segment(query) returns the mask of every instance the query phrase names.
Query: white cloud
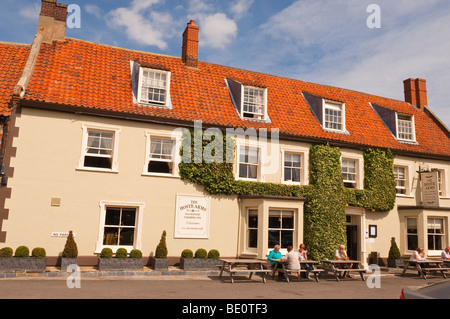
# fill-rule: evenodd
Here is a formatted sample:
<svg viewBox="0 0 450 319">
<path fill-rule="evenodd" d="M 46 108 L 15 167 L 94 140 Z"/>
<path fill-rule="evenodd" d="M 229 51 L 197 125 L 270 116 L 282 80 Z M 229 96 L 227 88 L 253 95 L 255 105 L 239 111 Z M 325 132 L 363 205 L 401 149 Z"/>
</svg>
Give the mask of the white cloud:
<svg viewBox="0 0 450 319">
<path fill-rule="evenodd" d="M 134 0 L 129 8 L 118 8 L 109 12 L 107 19 L 109 24 L 114 27 L 125 27 L 125 31 L 128 37 L 129 38 L 141 44 L 152 46 L 156 46 L 160 49 L 163 50 L 168 48 L 167 42 L 163 39 L 170 36 L 172 17 L 167 13 L 157 13 L 153 11 L 148 15 L 148 11 L 152 5 L 159 3 L 160 0 Z"/>
<path fill-rule="evenodd" d="M 102 18 L 103 17 L 103 13 L 102 9 L 95 5 L 88 4 L 84 6 L 84 8 L 88 13 L 93 15 L 98 18 Z"/>
<path fill-rule="evenodd" d="M 34 4 L 26 6 L 20 9 L 19 14 L 20 16 L 25 18 L 34 23 L 35 22 L 38 20 L 40 12 L 40 8 L 41 8 L 40 4 L 34 3 Z"/>
<path fill-rule="evenodd" d="M 236 19 L 239 19 L 246 15 L 248 11 L 252 4 L 253 4 L 254 0 L 237 0 L 231 4 L 230 11 Z"/>
<path fill-rule="evenodd" d="M 200 23 L 200 39 L 199 44 L 202 46 L 207 46 L 219 49 L 222 49 L 229 45 L 236 36 L 238 28 L 235 22 L 222 13 L 217 13 L 212 15 L 208 15 L 203 18 Z"/>
</svg>

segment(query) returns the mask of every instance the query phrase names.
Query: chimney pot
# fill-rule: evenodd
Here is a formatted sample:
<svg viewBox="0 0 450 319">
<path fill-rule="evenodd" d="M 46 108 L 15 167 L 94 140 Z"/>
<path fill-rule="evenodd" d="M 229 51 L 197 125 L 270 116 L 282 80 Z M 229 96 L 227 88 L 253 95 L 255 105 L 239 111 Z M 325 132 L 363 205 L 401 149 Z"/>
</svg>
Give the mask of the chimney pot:
<svg viewBox="0 0 450 319">
<path fill-rule="evenodd" d="M 182 58 L 182 60 L 186 66 L 197 68 L 198 64 L 198 49 L 199 27 L 195 25 L 195 20 L 190 20 L 183 34 Z"/>
<path fill-rule="evenodd" d="M 38 32 L 41 32 L 43 35 L 43 43 L 50 43 L 55 40 L 64 41 L 65 37 L 66 26 L 67 12 L 67 4 L 60 4 L 55 0 L 42 0 L 41 5 L 41 11 L 39 17 L 38 28 Z"/>
</svg>

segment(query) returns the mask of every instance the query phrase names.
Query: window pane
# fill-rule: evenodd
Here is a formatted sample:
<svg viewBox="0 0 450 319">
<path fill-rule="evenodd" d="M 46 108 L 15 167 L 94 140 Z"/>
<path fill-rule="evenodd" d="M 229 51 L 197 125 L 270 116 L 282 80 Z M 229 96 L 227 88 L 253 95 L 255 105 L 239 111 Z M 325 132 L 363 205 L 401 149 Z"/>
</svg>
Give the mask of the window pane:
<svg viewBox="0 0 450 319">
<path fill-rule="evenodd" d="M 251 228 L 257 228 L 258 226 L 258 211 L 256 210 L 249 210 L 248 215 L 248 227 Z"/>
<path fill-rule="evenodd" d="M 248 232 L 248 247 L 251 248 L 257 248 L 257 233 L 258 233 L 257 229 L 250 229 Z"/>
<path fill-rule="evenodd" d="M 281 226 L 281 212 L 279 211 L 270 211 L 269 214 L 269 228 L 280 228 Z"/>
<path fill-rule="evenodd" d="M 285 229 L 293 229 L 294 227 L 294 219 L 293 212 L 287 212 L 283 211 L 282 218 L 282 228 Z"/>
<path fill-rule="evenodd" d="M 101 157 L 85 156 L 84 162 L 84 166 L 87 167 L 103 168 L 110 169 L 112 168 L 112 162 L 111 158 L 107 157 Z"/>
<path fill-rule="evenodd" d="M 120 232 L 120 238 L 119 245 L 133 245 L 134 239 L 134 228 L 122 228 Z"/>
<path fill-rule="evenodd" d="M 281 246 L 282 248 L 286 248 L 288 245 L 292 245 L 293 243 L 293 231 L 291 230 L 282 230 L 281 233 Z"/>
<path fill-rule="evenodd" d="M 170 162 L 161 162 L 152 160 L 152 161 L 149 162 L 148 167 L 148 172 L 157 173 L 163 173 L 172 174 L 172 163 Z"/>
<path fill-rule="evenodd" d="M 106 212 L 105 225 L 110 225 L 108 226 L 115 225 L 119 226 L 120 224 L 120 215 L 121 211 L 120 207 L 114 208 L 116 207 L 110 207 L 106 209 Z"/>
<path fill-rule="evenodd" d="M 104 232 L 103 245 L 117 245 L 118 243 L 118 230 L 120 229 L 113 227 L 105 227 Z"/>
<path fill-rule="evenodd" d="M 278 230 L 269 230 L 268 237 L 268 246 L 269 248 L 273 248 L 275 245 L 279 245 L 280 243 L 280 231 Z"/>
<path fill-rule="evenodd" d="M 255 165 L 248 165 L 248 178 L 257 179 L 257 166 Z"/>
<path fill-rule="evenodd" d="M 121 225 L 124 226 L 135 226 L 136 209 L 134 208 L 123 208 L 122 211 L 122 221 Z"/>
<path fill-rule="evenodd" d="M 284 180 L 287 181 L 291 181 L 292 179 L 291 173 L 291 169 L 289 168 L 285 168 L 284 171 Z"/>
</svg>

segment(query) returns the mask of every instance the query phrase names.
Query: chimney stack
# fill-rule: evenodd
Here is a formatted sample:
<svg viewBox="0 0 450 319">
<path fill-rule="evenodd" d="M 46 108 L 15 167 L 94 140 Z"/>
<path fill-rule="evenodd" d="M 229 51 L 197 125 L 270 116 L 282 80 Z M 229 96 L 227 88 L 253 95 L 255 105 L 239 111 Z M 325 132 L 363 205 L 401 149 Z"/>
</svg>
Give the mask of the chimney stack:
<svg viewBox="0 0 450 319">
<path fill-rule="evenodd" d="M 198 50 L 199 26 L 196 26 L 194 20 L 190 20 L 183 34 L 182 58 L 182 60 L 186 66 L 190 67 L 197 68 L 198 64 Z"/>
<path fill-rule="evenodd" d="M 60 41 L 64 41 L 65 39 L 66 24 L 67 14 L 67 5 L 57 3 L 57 0 L 42 0 L 41 7 L 41 11 L 39 16 L 38 29 L 38 33 L 43 34 L 43 43 L 51 43 L 55 40 Z"/>
<path fill-rule="evenodd" d="M 410 78 L 403 81 L 404 85 L 404 89 L 405 101 L 423 110 L 424 107 L 427 106 L 427 99 L 426 80 L 419 78 L 414 79 Z"/>
</svg>

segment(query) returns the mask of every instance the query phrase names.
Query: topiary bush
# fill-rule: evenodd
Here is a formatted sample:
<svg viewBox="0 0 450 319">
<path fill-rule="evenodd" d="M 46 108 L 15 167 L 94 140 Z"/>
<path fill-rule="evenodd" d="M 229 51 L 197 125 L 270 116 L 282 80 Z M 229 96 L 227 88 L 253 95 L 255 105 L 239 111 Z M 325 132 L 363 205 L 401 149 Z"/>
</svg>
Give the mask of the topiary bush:
<svg viewBox="0 0 450 319">
<path fill-rule="evenodd" d="M 78 256 L 78 252 L 77 245 L 74 239 L 72 231 L 69 231 L 69 234 L 66 240 L 65 246 L 63 251 L 62 253 L 62 257 L 67 258 L 75 258 Z"/>
<path fill-rule="evenodd" d="M 388 258 L 393 259 L 401 259 L 401 254 L 399 249 L 396 243 L 395 238 L 396 237 L 392 237 L 391 240 L 391 244 L 390 249 L 388 254 Z"/>
<path fill-rule="evenodd" d="M 45 249 L 40 247 L 37 247 L 33 249 L 31 255 L 33 257 L 40 258 L 42 258 L 46 257 L 46 253 Z"/>
<path fill-rule="evenodd" d="M 100 258 L 111 258 L 113 257 L 113 253 L 112 249 L 108 248 L 103 248 L 100 254 Z"/>
<path fill-rule="evenodd" d="M 20 246 L 18 247 L 17 247 L 15 252 L 14 257 L 29 257 L 30 252 L 29 251 L 28 247 L 24 246 Z"/>
<path fill-rule="evenodd" d="M 167 246 L 166 243 L 166 231 L 164 230 L 161 237 L 160 241 L 156 249 L 155 254 L 155 258 L 167 258 L 168 252 Z"/>
<path fill-rule="evenodd" d="M 183 258 L 193 258 L 194 256 L 194 255 L 193 251 L 189 249 L 186 249 L 182 251 L 181 256 Z"/>
<path fill-rule="evenodd" d="M 5 247 L 1 249 L 0 250 L 0 257 L 12 257 L 13 255 L 13 249 L 9 247 Z"/>
<path fill-rule="evenodd" d="M 216 259 L 220 258 L 220 254 L 218 250 L 214 249 L 211 249 L 208 253 L 207 257 L 212 259 Z"/>
<path fill-rule="evenodd" d="M 195 254 L 195 258 L 207 258 L 208 253 L 207 252 L 205 249 L 201 248 L 200 248 L 196 250 Z"/>
<path fill-rule="evenodd" d="M 141 251 L 137 249 L 132 249 L 134 250 L 131 250 L 129 257 L 132 258 L 142 258 L 142 253 Z"/>
<path fill-rule="evenodd" d="M 117 249 L 115 256 L 117 258 L 127 258 L 128 254 L 127 250 L 124 248 L 121 248 Z"/>
</svg>

